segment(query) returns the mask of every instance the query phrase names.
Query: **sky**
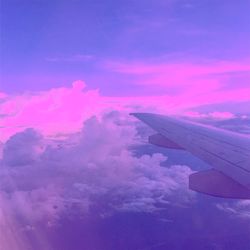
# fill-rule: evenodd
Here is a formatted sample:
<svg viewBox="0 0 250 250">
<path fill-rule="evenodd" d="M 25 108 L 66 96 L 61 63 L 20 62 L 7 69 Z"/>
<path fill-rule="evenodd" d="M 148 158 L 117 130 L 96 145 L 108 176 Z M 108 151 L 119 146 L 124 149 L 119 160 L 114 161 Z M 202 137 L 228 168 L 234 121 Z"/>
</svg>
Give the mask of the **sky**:
<svg viewBox="0 0 250 250">
<path fill-rule="evenodd" d="M 249 73 L 250 65 L 249 58 L 250 54 L 248 46 L 250 41 L 249 14 L 250 4 L 248 0 L 243 0 L 239 2 L 231 1 L 164 0 L 128 1 L 79 1 L 13 0 L 1 2 L 1 92 L 18 93 L 25 91 L 32 91 L 47 90 L 54 87 L 69 86 L 76 80 L 84 80 L 90 88 L 98 88 L 103 95 L 112 96 L 177 95 L 197 81 L 199 85 L 218 85 L 216 89 L 239 89 L 248 87 L 250 78 Z"/>
<path fill-rule="evenodd" d="M 129 112 L 150 112 L 180 116 L 203 123 L 244 134 L 250 136 L 250 18 L 250 2 L 246 0 L 237 1 L 231 0 L 153 0 L 134 1 L 130 0 L 91 0 L 2 0 L 0 6 L 0 221 L 0 246 L 6 250 L 158 250 L 167 249 L 180 250 L 184 249 L 201 250 L 250 250 L 250 201 L 220 199 L 196 193 L 188 189 L 188 175 L 211 167 L 186 152 L 156 147 L 147 143 L 147 138 L 155 132 L 131 116 Z"/>
</svg>

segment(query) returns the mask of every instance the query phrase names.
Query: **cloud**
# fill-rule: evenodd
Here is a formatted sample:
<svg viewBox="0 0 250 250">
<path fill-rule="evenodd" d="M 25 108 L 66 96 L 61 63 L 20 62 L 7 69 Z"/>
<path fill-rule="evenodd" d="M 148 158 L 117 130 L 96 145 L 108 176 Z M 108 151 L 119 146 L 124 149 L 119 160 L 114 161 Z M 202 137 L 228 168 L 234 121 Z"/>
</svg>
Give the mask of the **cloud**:
<svg viewBox="0 0 250 250">
<path fill-rule="evenodd" d="M 205 113 L 201 113 L 194 111 L 188 111 L 190 112 L 186 112 L 185 115 L 189 117 L 196 118 L 208 118 L 222 120 L 231 119 L 236 118 L 236 115 L 230 112 L 213 112 Z"/>
<path fill-rule="evenodd" d="M 38 132 L 33 129 L 29 128 L 31 129 L 27 129 L 23 132 L 18 133 L 12 136 L 6 143 L 3 148 L 3 161 L 6 165 L 11 166 L 19 166 L 31 164 L 36 160 L 39 153 L 42 149 L 42 142 L 41 144 L 42 136 Z"/>
<path fill-rule="evenodd" d="M 0 114 L 4 116 L 0 122 L 1 131 L 0 140 L 5 140 L 10 136 L 15 133 L 29 127 L 40 129 L 45 134 L 60 134 L 74 132 L 80 129 L 83 121 L 93 115 L 100 113 L 101 110 L 105 109 L 105 105 L 101 100 L 98 90 L 85 90 L 86 84 L 82 81 L 75 81 L 71 88 L 57 88 L 46 91 L 35 93 L 26 93 L 15 96 L 10 96 L 2 103 L 0 103 Z"/>
<path fill-rule="evenodd" d="M 233 110 L 222 112 L 216 111 L 216 104 L 225 103 L 232 103 L 249 101 L 250 92 L 250 88 L 242 88 L 230 90 L 217 89 L 218 85 L 209 84 L 196 87 L 197 82 L 182 93 L 173 95 L 149 96 L 113 97 L 100 95 L 98 90 L 91 90 L 87 89 L 85 82 L 79 80 L 74 82 L 71 87 L 56 88 L 45 91 L 25 93 L 17 95 L 8 95 L 0 104 L 0 141 L 5 142 L 10 136 L 27 128 L 33 128 L 40 131 L 43 135 L 55 138 L 59 138 L 64 137 L 71 133 L 79 132 L 84 121 L 94 115 L 98 117 L 108 111 L 116 110 L 128 113 L 131 112 L 151 112 L 169 114 L 189 114 L 189 116 L 194 116 L 193 107 L 197 110 L 199 106 L 213 104 L 214 105 L 214 111 L 210 112 L 208 116 L 216 118 L 226 119 L 233 116 Z"/>
<path fill-rule="evenodd" d="M 163 167 L 162 163 L 166 161 L 168 157 L 158 154 L 137 156 L 129 148 L 135 144 L 135 138 L 137 134 L 133 121 L 125 120 L 122 113 L 114 112 L 105 115 L 100 118 L 93 117 L 87 120 L 79 133 L 70 135 L 59 142 L 44 140 L 41 134 L 32 129 L 27 129 L 12 136 L 4 145 L 3 157 L 0 174 L 1 182 L 0 187 L 1 195 L 10 209 L 14 217 L 21 217 L 25 224 L 31 225 L 37 221 L 47 221 L 51 226 L 61 215 L 78 211 L 82 215 L 91 213 L 94 207 L 95 214 L 102 216 L 118 211 L 153 212 L 167 208 L 167 204 L 189 204 L 194 198 L 194 193 L 188 190 L 188 176 L 193 172 L 188 166 L 179 166 Z"/>
<path fill-rule="evenodd" d="M 103 63 L 103 67 L 111 72 L 118 73 L 122 77 L 129 76 L 130 83 L 134 85 L 140 86 L 154 90 L 160 88 L 162 93 L 170 93 L 166 101 L 179 108 L 188 108 L 203 105 L 230 102 L 239 102 L 250 101 L 250 95 L 249 80 L 246 76 L 250 71 L 250 63 L 247 61 L 243 62 L 223 61 L 201 63 L 193 62 L 173 62 L 169 63 L 163 62 L 154 62 L 128 61 L 122 62 L 109 60 Z"/>
<path fill-rule="evenodd" d="M 62 217 L 69 216 L 76 214 L 83 217 L 93 215 L 101 218 L 124 212 L 143 212 L 155 214 L 174 206 L 190 206 L 196 199 L 196 194 L 188 189 L 188 176 L 194 171 L 188 166 L 173 165 L 166 168 L 167 157 L 162 154 L 144 154 L 137 143 L 142 140 L 138 132 L 137 123 L 127 113 L 133 110 L 157 111 L 171 108 L 176 113 L 176 107 L 186 106 L 178 99 L 170 96 L 158 97 L 102 97 L 97 90 L 87 90 L 84 81 L 75 81 L 71 88 L 59 88 L 37 93 L 27 93 L 15 96 L 7 96 L 6 100 L 0 104 L 0 113 L 5 115 L 1 122 L 2 130 L 0 148 L 0 199 L 3 204 L 0 209 L 0 216 L 4 218 L 0 224 L 0 235 L 4 235 L 5 243 L 0 237 L 0 244 L 9 249 L 18 249 L 18 244 L 7 247 L 7 243 L 11 243 L 10 236 L 5 230 L 6 224 L 12 224 L 16 239 L 20 238 L 20 232 L 27 230 L 37 230 L 35 225 L 41 221 L 45 227 L 55 226 Z M 205 115 L 199 113 L 195 115 L 206 119 L 223 120 L 233 117 L 233 113 L 216 113 L 212 112 Z M 25 245 L 22 249 L 29 249 Z M 166 98 L 170 103 L 165 103 Z"/>
<path fill-rule="evenodd" d="M 237 217 L 244 219 L 250 219 L 250 201 L 248 200 L 242 200 L 244 201 L 239 201 L 231 203 L 224 203 L 218 204 L 216 205 L 218 209 L 219 209 L 226 212 L 227 213 L 232 216 Z"/>
<path fill-rule="evenodd" d="M 233 62 L 227 61 L 223 62 L 197 63 L 184 62 L 168 63 L 147 63 L 138 61 L 130 62 L 107 61 L 103 63 L 103 67 L 111 71 L 124 74 L 129 74 L 143 77 L 138 79 L 137 84 L 145 85 L 150 84 L 169 86 L 183 85 L 181 86 L 190 85 L 197 85 L 197 81 L 207 80 L 211 83 L 216 80 L 218 80 L 218 76 L 222 76 L 227 73 L 250 72 L 250 64 L 247 62 L 244 63 L 240 62 Z"/>
</svg>

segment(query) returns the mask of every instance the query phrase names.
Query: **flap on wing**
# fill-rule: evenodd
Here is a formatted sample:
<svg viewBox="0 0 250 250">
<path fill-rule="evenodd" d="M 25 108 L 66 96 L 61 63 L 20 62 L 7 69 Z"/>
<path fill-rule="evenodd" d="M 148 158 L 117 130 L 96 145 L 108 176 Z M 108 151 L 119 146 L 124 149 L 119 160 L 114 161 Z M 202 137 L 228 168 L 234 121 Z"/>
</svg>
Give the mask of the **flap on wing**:
<svg viewBox="0 0 250 250">
<path fill-rule="evenodd" d="M 246 188 L 240 184 L 229 177 L 218 171 L 214 169 L 210 169 L 212 170 L 203 171 L 192 174 L 189 177 L 189 186 L 192 190 L 203 193 L 219 197 L 227 198 L 244 199 L 250 199 L 250 189 Z"/>
<path fill-rule="evenodd" d="M 183 149 L 183 148 L 174 142 L 170 140 L 162 135 L 158 133 L 159 134 L 156 134 L 149 136 L 148 140 L 149 142 L 150 143 L 157 146 L 169 148 L 174 149 Z"/>
</svg>

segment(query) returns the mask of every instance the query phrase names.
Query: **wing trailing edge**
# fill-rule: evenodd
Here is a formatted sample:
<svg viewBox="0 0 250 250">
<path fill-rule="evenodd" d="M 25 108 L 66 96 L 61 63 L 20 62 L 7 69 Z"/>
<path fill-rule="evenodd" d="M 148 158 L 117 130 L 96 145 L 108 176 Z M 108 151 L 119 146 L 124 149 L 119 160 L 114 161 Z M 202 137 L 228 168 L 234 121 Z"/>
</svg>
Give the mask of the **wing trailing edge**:
<svg viewBox="0 0 250 250">
<path fill-rule="evenodd" d="M 189 188 L 195 191 L 206 194 L 218 197 L 226 198 L 245 199 L 250 199 L 250 190 L 234 180 L 220 172 L 214 169 L 210 169 L 210 170 L 203 171 L 192 174 L 189 177 Z"/>
</svg>

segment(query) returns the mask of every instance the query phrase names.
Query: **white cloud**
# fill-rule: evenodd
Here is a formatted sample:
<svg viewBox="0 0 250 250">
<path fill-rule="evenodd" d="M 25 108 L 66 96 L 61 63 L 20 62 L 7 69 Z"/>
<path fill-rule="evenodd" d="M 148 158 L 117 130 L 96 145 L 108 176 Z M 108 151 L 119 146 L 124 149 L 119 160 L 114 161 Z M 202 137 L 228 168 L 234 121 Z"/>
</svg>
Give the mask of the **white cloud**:
<svg viewBox="0 0 250 250">
<path fill-rule="evenodd" d="M 136 156 L 128 148 L 135 142 L 136 130 L 133 121 L 125 120 L 122 113 L 114 112 L 105 115 L 99 119 L 92 117 L 86 121 L 81 132 L 69 136 L 58 144 L 44 139 L 39 133 L 31 129 L 26 130 L 11 137 L 5 144 L 0 176 L 1 180 L 0 189 L 6 201 L 13 210 L 13 214 L 23 216 L 29 225 L 36 220 L 43 220 L 53 223 L 64 212 L 71 212 L 73 208 L 83 214 L 91 212 L 91 207 L 98 206 L 98 211 L 100 216 L 108 212 L 125 211 L 153 212 L 166 207 L 168 203 L 187 204 L 194 199 L 194 193 L 188 190 L 188 175 L 193 172 L 186 166 L 173 166 L 168 168 L 160 165 L 168 159 L 161 154 Z"/>
</svg>

